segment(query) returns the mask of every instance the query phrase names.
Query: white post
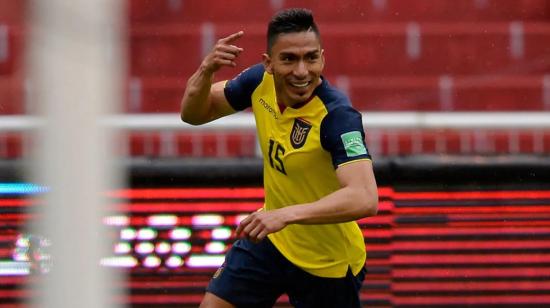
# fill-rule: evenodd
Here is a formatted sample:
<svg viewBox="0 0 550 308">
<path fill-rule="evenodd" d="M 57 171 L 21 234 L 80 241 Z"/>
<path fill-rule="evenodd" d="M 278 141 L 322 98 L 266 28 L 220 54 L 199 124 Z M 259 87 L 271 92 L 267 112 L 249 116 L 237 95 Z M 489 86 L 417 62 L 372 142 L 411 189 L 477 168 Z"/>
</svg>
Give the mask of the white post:
<svg viewBox="0 0 550 308">
<path fill-rule="evenodd" d="M 31 230 L 51 240 L 50 254 L 53 263 L 49 273 L 44 275 L 44 283 L 40 292 L 42 298 L 32 300 L 35 307 L 115 307 L 113 273 L 100 265 L 100 259 L 109 255 L 108 249 L 112 250 L 111 241 L 102 224 L 102 218 L 107 207 L 106 190 L 115 188 L 120 183 L 112 158 L 111 140 L 112 136 L 99 120 L 121 104 L 123 68 L 123 25 L 124 1 L 100 0 L 32 0 L 30 4 L 30 34 L 28 60 L 31 83 L 30 103 L 43 118 L 45 124 L 34 137 L 34 168 L 30 171 L 34 181 L 47 186 L 50 190 L 44 197 L 44 202 L 37 205 L 39 218 Z"/>
</svg>

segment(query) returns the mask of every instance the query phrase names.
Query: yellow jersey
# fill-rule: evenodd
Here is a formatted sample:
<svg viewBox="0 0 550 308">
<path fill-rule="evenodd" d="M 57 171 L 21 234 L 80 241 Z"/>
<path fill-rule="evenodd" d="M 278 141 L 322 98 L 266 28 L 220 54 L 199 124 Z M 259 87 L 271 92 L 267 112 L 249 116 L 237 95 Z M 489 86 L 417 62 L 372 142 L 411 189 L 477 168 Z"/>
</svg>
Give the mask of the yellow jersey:
<svg viewBox="0 0 550 308">
<path fill-rule="evenodd" d="M 225 84 L 224 92 L 228 101 L 235 110 L 243 110 L 251 106 L 255 117 L 258 139 L 263 156 L 264 164 L 263 172 L 265 195 L 264 211 L 271 210 L 294 205 L 313 202 L 341 188 L 335 171 L 339 166 L 360 160 L 371 159 L 364 141 L 364 132 L 360 113 L 353 109 L 348 98 L 322 78 L 322 82 L 315 90 L 309 101 L 297 108 L 280 108 L 277 102 L 273 77 L 265 71 L 262 64 L 257 64 L 244 71 L 236 77 Z M 345 277 L 349 267 L 356 276 L 364 265 L 366 257 L 364 238 L 357 223 L 353 221 L 344 223 L 311 225 L 291 224 L 280 231 L 267 235 L 276 248 L 291 262 L 305 271 L 317 276 L 334 278 Z"/>
</svg>

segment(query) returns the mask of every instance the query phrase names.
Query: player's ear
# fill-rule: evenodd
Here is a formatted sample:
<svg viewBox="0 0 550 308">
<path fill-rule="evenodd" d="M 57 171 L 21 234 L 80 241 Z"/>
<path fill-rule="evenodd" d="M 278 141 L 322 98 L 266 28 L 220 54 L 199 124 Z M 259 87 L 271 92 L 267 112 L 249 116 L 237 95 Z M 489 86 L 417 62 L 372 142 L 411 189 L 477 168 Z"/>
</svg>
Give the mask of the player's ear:
<svg viewBox="0 0 550 308">
<path fill-rule="evenodd" d="M 270 74 L 273 74 L 272 60 L 270 56 L 266 53 L 262 54 L 262 59 L 264 67 L 266 72 Z"/>
<path fill-rule="evenodd" d="M 324 69 L 325 61 L 324 49 L 321 49 L 321 57 L 322 69 Z"/>
</svg>

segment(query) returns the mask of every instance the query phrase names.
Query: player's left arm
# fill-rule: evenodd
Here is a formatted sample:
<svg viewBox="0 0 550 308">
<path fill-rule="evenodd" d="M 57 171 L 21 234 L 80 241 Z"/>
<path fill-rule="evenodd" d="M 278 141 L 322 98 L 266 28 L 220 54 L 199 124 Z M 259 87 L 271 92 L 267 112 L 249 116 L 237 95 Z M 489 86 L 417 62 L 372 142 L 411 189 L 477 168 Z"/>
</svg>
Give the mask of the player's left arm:
<svg viewBox="0 0 550 308">
<path fill-rule="evenodd" d="M 376 215 L 378 210 L 378 192 L 371 160 L 364 159 L 352 162 L 339 166 L 336 170 L 336 174 L 341 186 L 340 189 L 326 196 L 315 202 L 280 209 L 281 210 L 287 224 L 315 224 L 338 223 L 352 221 L 367 217 Z"/>
<path fill-rule="evenodd" d="M 314 202 L 285 207 L 280 209 L 268 211 L 260 211 L 253 213 L 243 220 L 237 230 L 237 234 L 242 233 L 253 241 L 259 241 L 265 238 L 268 234 L 276 232 L 291 224 L 317 224 L 340 223 L 352 221 L 365 217 L 376 215 L 378 210 L 378 192 L 371 160 L 363 159 L 341 165 L 336 170 L 337 177 L 341 185 L 340 189 Z"/>
</svg>

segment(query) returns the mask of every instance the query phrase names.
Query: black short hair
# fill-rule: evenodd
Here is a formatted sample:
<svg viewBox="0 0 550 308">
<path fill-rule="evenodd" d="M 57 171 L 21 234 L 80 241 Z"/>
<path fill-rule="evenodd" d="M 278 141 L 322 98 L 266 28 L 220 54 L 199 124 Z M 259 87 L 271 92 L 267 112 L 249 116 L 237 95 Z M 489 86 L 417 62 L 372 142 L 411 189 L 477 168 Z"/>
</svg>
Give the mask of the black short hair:
<svg viewBox="0 0 550 308">
<path fill-rule="evenodd" d="M 270 53 L 271 49 L 279 35 L 285 33 L 306 32 L 313 31 L 320 40 L 320 33 L 314 20 L 312 12 L 310 10 L 302 8 L 290 8 L 277 12 L 272 18 L 268 26 L 267 37 L 267 52 Z"/>
</svg>

